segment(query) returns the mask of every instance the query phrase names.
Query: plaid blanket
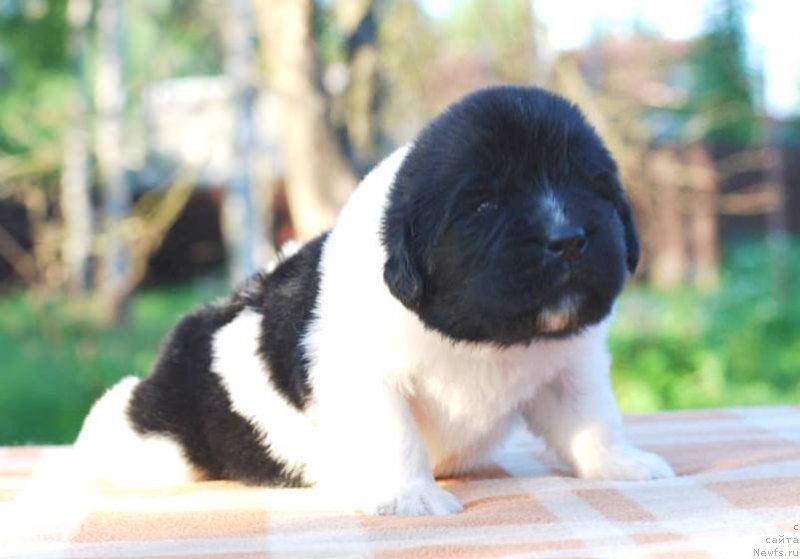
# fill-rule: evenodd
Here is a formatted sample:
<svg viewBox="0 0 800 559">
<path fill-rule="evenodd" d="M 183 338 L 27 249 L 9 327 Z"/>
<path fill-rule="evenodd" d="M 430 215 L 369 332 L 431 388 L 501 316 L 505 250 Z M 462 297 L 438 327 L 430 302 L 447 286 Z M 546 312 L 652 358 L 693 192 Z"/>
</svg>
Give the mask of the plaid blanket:
<svg viewBox="0 0 800 559">
<path fill-rule="evenodd" d="M 421 518 L 369 517 L 322 510 L 309 490 L 251 488 L 228 482 L 209 482 L 158 490 L 77 487 L 59 475 L 68 447 L 25 447 L 0 449 L 0 557 L 49 557 L 100 558 L 120 557 L 295 558 L 311 557 L 442 558 L 524 557 L 559 558 L 703 558 L 800 557 L 800 407 L 767 407 L 664 413 L 627 417 L 626 428 L 632 441 L 665 457 L 680 475 L 676 479 L 644 482 L 603 482 L 573 479 L 534 438 L 520 432 L 511 437 L 491 466 L 469 477 L 440 481 L 465 503 L 465 513 L 449 517 Z"/>
</svg>

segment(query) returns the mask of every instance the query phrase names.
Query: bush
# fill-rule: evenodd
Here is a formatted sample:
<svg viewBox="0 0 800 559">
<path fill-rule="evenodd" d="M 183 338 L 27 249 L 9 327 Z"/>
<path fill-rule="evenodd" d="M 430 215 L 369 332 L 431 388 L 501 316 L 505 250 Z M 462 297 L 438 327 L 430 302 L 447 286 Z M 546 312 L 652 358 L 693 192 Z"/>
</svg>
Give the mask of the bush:
<svg viewBox="0 0 800 559">
<path fill-rule="evenodd" d="M 630 288 L 620 302 L 611 339 L 615 384 L 622 407 L 628 411 L 644 411 L 668 408 L 704 407 L 772 403 L 795 403 L 800 400 L 800 285 L 790 282 L 783 300 L 776 295 L 772 282 L 768 254 L 760 244 L 739 245 L 728 254 L 723 267 L 722 285 L 718 291 L 706 296 L 690 289 L 668 295 L 640 286 Z M 788 264 L 788 278 L 796 277 L 800 266 L 800 245 L 795 241 Z"/>
<path fill-rule="evenodd" d="M 29 293 L 13 295 L 0 300 L 0 354 L 4 357 L 0 377 L 0 444 L 43 443 L 64 443 L 73 441 L 92 402 L 120 378 L 130 374 L 142 375 L 148 372 L 162 339 L 179 315 L 189 310 L 199 302 L 213 299 L 224 287 L 222 281 L 175 288 L 144 291 L 135 297 L 132 305 L 130 325 L 124 329 L 98 330 L 88 318 L 90 309 L 85 305 L 65 299 L 42 302 Z"/>
</svg>

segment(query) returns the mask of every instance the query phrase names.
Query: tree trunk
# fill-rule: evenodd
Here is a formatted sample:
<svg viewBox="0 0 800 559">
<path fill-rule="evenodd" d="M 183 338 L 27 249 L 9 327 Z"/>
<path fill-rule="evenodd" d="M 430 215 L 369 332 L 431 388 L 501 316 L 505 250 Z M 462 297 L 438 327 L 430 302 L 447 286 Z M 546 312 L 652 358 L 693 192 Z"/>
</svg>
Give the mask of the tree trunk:
<svg viewBox="0 0 800 559">
<path fill-rule="evenodd" d="M 661 288 L 670 289 L 680 286 L 686 279 L 688 267 L 688 257 L 685 239 L 685 225 L 682 210 L 680 186 L 678 182 L 680 174 L 680 164 L 675 153 L 661 148 L 650 154 L 649 170 L 653 177 L 656 201 L 655 206 L 656 229 L 653 237 L 654 243 L 650 248 L 651 254 L 650 278 L 655 285 Z"/>
<path fill-rule="evenodd" d="M 68 17 L 70 28 L 69 47 L 73 78 L 73 94 L 69 128 L 64 139 L 60 200 L 61 210 L 64 223 L 64 235 L 62 255 L 67 283 L 71 292 L 76 293 L 87 291 L 90 281 L 90 260 L 92 247 L 93 219 L 90 194 L 91 178 L 89 161 L 90 149 L 90 136 L 88 128 L 88 115 L 90 100 L 86 69 L 86 59 L 88 48 L 87 28 L 92 8 L 90 0 L 69 0 Z"/>
<path fill-rule="evenodd" d="M 282 108 L 281 124 L 287 183 L 287 200 L 294 228 L 299 239 L 306 240 L 331 227 L 336 215 L 357 182 L 357 178 L 341 152 L 329 119 L 329 102 L 320 85 L 319 66 L 315 50 L 312 24 L 314 0 L 255 0 L 258 27 L 266 63 L 268 83 L 280 100 Z"/>
<path fill-rule="evenodd" d="M 123 70 L 122 0 L 100 0 L 97 18 L 97 70 L 95 94 L 97 111 L 96 142 L 95 148 L 100 182 L 104 189 L 104 230 L 102 248 L 102 267 L 99 285 L 100 307 L 100 318 L 105 324 L 114 325 L 124 320 L 126 316 L 130 274 L 129 251 L 123 229 L 123 220 L 128 216 L 131 203 L 129 188 L 125 177 L 123 152 L 124 138 L 123 134 L 125 99 Z"/>
<path fill-rule="evenodd" d="M 257 96 L 255 40 L 250 0 L 234 0 L 223 6 L 226 13 L 222 14 L 226 72 L 233 87 L 232 100 L 235 115 L 234 146 L 234 174 L 228 186 L 223 209 L 223 222 L 228 252 L 230 278 L 232 282 L 239 283 L 262 267 L 274 253 L 265 233 L 264 221 L 270 212 L 263 211 L 265 204 L 271 201 L 270 192 L 258 192 L 255 187 L 256 130 L 254 114 Z"/>
<path fill-rule="evenodd" d="M 714 164 L 705 148 L 698 143 L 689 148 L 688 156 L 689 184 L 693 193 L 691 205 L 689 209 L 691 222 L 691 242 L 693 251 L 694 269 L 693 279 L 696 286 L 701 290 L 708 291 L 713 289 L 718 285 L 719 263 L 717 231 L 716 194 L 718 181 L 714 171 Z"/>
<path fill-rule="evenodd" d="M 532 68 L 531 69 L 533 84 L 541 87 L 552 88 L 554 77 L 555 54 L 550 47 L 546 38 L 546 29 L 537 15 L 536 0 L 522 0 L 526 7 L 525 16 L 528 22 L 530 30 L 530 37 L 529 35 Z"/>
<path fill-rule="evenodd" d="M 770 124 L 767 137 L 773 143 L 768 147 L 769 158 L 767 165 L 767 175 L 774 186 L 777 202 L 773 211 L 769 213 L 768 224 L 769 228 L 767 242 L 769 252 L 773 289 L 776 299 L 783 304 L 787 303 L 789 298 L 790 278 L 789 266 L 790 254 L 789 221 L 787 211 L 787 188 L 783 156 L 780 146 L 774 139 L 775 135 Z"/>
<path fill-rule="evenodd" d="M 540 37 L 542 33 L 542 27 L 536 16 L 534 0 L 518 0 L 520 13 L 525 25 L 524 27 L 526 31 L 520 38 L 524 49 L 525 55 L 521 57 L 520 62 L 527 64 L 531 82 L 535 85 L 545 88 L 548 84 L 548 70 L 545 65 L 544 54 Z"/>
<path fill-rule="evenodd" d="M 377 162 L 380 134 L 378 114 L 379 100 L 379 56 L 377 40 L 377 25 L 374 0 L 339 0 L 333 4 L 337 26 L 346 38 L 346 45 L 349 77 L 344 95 L 344 116 L 347 134 L 354 160 L 359 169 L 366 170 Z"/>
</svg>

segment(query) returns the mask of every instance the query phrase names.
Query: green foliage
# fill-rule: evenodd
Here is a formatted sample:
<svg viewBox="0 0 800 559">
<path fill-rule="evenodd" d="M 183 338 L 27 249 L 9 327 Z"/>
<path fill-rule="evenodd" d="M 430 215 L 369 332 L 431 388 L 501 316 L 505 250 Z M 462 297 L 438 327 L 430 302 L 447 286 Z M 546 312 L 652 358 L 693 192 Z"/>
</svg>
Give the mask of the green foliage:
<svg viewBox="0 0 800 559">
<path fill-rule="evenodd" d="M 621 302 L 612 336 L 615 384 L 622 406 L 629 411 L 642 411 L 655 409 L 756 404 L 781 402 L 796 403 L 800 398 L 800 284 L 791 285 L 787 301 L 780 302 L 773 292 L 768 255 L 761 244 L 739 246 L 729 254 L 725 265 L 722 289 L 712 295 L 705 296 L 690 290 L 668 295 L 642 287 L 630 289 Z M 800 244 L 795 242 L 789 267 L 791 277 L 800 273 Z"/>
<path fill-rule="evenodd" d="M 716 0 L 711 7 L 705 31 L 690 57 L 690 62 L 693 68 L 693 90 L 691 94 L 690 109 L 703 117 L 705 124 L 705 140 L 715 144 L 742 146 L 750 144 L 755 140 L 758 129 L 758 120 L 753 98 L 753 85 L 746 61 L 746 33 L 744 24 L 745 0 Z"/>
<path fill-rule="evenodd" d="M 67 54 L 64 48 L 68 31 L 66 19 L 66 0 L 0 0 L 0 34 L 5 63 L 14 65 L 15 79 L 25 82 L 35 80 L 39 71 L 62 71 L 68 65 Z"/>
<path fill-rule="evenodd" d="M 480 53 L 481 61 L 489 67 L 496 78 L 503 82 L 520 83 L 529 83 L 536 70 L 534 33 L 531 9 L 527 1 L 513 0 L 496 0 L 492 2 L 486 2 L 479 0 L 466 0 L 458 3 L 451 19 L 442 23 L 447 43 L 454 47 L 455 52 L 470 53 Z"/>
<path fill-rule="evenodd" d="M 159 346 L 160 341 L 181 313 L 188 311 L 202 301 L 210 301 L 223 291 L 225 283 L 221 281 L 215 283 L 143 292 L 134 299 L 129 328 L 113 330 L 99 330 L 91 323 L 88 306 L 63 299 L 41 303 L 30 292 L 0 299 L 0 355 L 4 356 L 0 376 L 0 444 L 39 443 L 64 443 L 73 440 L 92 402 L 118 379 L 130 374 L 143 375 L 149 370 Z"/>
<path fill-rule="evenodd" d="M 317 53 L 323 66 L 335 63 L 343 63 L 346 59 L 346 38 L 336 24 L 333 5 L 329 2 L 317 1 L 314 6 L 312 17 L 312 30 Z"/>
<path fill-rule="evenodd" d="M 224 7 L 211 3 L 186 0 L 141 0 L 127 3 L 125 15 L 126 50 L 129 84 L 136 91 L 149 82 L 170 78 L 198 75 L 219 75 L 223 68 L 223 52 L 218 20 L 224 15 Z"/>
<path fill-rule="evenodd" d="M 22 154 L 59 142 L 66 119 L 69 97 L 68 77 L 69 73 L 66 45 L 68 30 L 65 14 L 66 0 L 50 1 L 0 0 L 0 153 Z"/>
<path fill-rule="evenodd" d="M 66 17 L 66 0 L 0 0 L 0 154 L 24 154 L 32 157 L 44 150 L 58 150 L 65 130 L 72 92 L 68 42 L 70 30 Z M 126 3 L 124 24 L 126 67 L 126 79 L 131 99 L 135 104 L 142 89 L 148 82 L 179 76 L 220 73 L 222 66 L 222 50 L 218 33 L 218 18 L 222 12 L 211 4 L 186 0 L 142 0 Z M 92 51 L 85 63 L 91 68 Z"/>
</svg>

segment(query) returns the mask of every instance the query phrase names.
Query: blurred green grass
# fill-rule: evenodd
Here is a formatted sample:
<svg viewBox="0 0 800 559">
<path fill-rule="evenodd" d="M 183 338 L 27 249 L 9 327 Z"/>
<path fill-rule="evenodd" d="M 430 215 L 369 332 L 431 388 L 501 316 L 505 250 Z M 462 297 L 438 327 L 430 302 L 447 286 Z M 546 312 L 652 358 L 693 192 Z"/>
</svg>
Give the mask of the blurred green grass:
<svg viewBox="0 0 800 559">
<path fill-rule="evenodd" d="M 782 297 L 777 296 L 768 251 L 762 243 L 748 243 L 739 245 L 725 255 L 719 291 L 705 296 L 692 289 L 666 294 L 640 286 L 629 287 L 621 299 L 611 337 L 611 348 L 614 359 L 613 373 L 617 395 L 623 410 L 631 412 L 686 408 L 785 403 L 800 404 L 800 284 L 796 280 L 800 274 L 800 240 L 796 239 L 790 246 L 786 269 L 786 290 Z"/>
<path fill-rule="evenodd" d="M 21 293 L 0 299 L 0 354 L 2 358 L 2 371 L 0 375 L 0 444 L 43 443 L 65 443 L 74 440 L 83 418 L 94 400 L 121 377 L 132 374 L 143 375 L 149 370 L 162 339 L 180 315 L 190 310 L 200 302 L 212 300 L 224 292 L 225 284 L 221 279 L 174 287 L 145 290 L 136 295 L 132 303 L 130 321 L 126 328 L 103 330 L 93 326 L 87 304 L 66 299 L 43 302 L 32 293 Z"/>
<path fill-rule="evenodd" d="M 800 284 L 790 282 L 800 271 L 800 241 L 793 244 L 789 266 L 789 291 L 782 302 L 773 295 L 768 256 L 762 244 L 739 245 L 725 257 L 721 289 L 707 297 L 691 289 L 667 294 L 642 286 L 629 287 L 620 302 L 611 340 L 615 388 L 625 412 L 694 407 L 800 402 Z M 161 340 L 180 314 L 225 292 L 223 280 L 209 280 L 176 287 L 144 290 L 134 298 L 129 326 L 118 330 L 99 330 L 92 326 L 85 305 L 66 299 L 43 302 L 32 293 L 20 293 L 0 298 L 0 444 L 72 442 L 91 403 L 121 376 L 148 372 Z"/>
</svg>

